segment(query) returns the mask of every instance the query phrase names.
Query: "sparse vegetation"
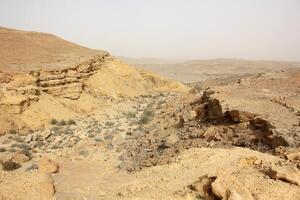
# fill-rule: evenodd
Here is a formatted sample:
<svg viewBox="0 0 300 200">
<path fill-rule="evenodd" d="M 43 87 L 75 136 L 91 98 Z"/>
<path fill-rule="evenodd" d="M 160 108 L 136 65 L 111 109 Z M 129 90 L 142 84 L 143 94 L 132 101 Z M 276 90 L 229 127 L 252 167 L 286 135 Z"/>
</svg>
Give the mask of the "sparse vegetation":
<svg viewBox="0 0 300 200">
<path fill-rule="evenodd" d="M 22 166 L 18 163 L 14 162 L 10 160 L 8 161 L 7 161 L 2 164 L 3 166 L 3 170 L 8 171 L 12 171 L 17 169 L 21 167 Z"/>
<path fill-rule="evenodd" d="M 71 119 L 69 121 L 68 119 L 68 124 L 71 125 L 75 125 L 76 124 L 75 120 Z"/>
<path fill-rule="evenodd" d="M 25 141 L 19 136 L 16 136 L 14 139 L 16 142 L 21 143 Z"/>
<path fill-rule="evenodd" d="M 74 134 L 74 131 L 72 129 L 68 128 L 65 130 L 65 134 Z"/>
<path fill-rule="evenodd" d="M 32 148 L 30 146 L 24 143 L 20 144 L 18 144 L 17 147 L 19 147 L 21 149 L 25 150 L 29 150 Z"/>
<path fill-rule="evenodd" d="M 60 120 L 57 124 L 57 125 L 62 126 L 68 125 L 66 124 L 68 123 L 64 120 Z"/>
<path fill-rule="evenodd" d="M 6 148 L 2 147 L 0 148 L 0 152 L 6 152 Z"/>
<path fill-rule="evenodd" d="M 46 144 L 42 141 L 37 141 L 34 146 L 37 147 L 41 147 L 45 145 Z"/>
<path fill-rule="evenodd" d="M 55 119 L 51 119 L 50 123 L 53 125 L 55 125 L 59 122 Z"/>
<path fill-rule="evenodd" d="M 14 129 L 12 129 L 8 131 L 10 132 L 8 133 L 13 134 L 17 134 L 17 131 Z"/>
<path fill-rule="evenodd" d="M 114 124 L 114 122 L 106 122 L 105 125 L 108 126 L 113 126 Z"/>
<path fill-rule="evenodd" d="M 151 121 L 154 115 L 154 113 L 150 108 L 146 108 L 142 114 L 140 120 L 139 119 L 138 124 L 146 124 L 150 121 Z"/>
<path fill-rule="evenodd" d="M 51 129 L 51 130 L 55 132 L 55 133 L 59 133 L 59 132 L 61 128 L 57 126 L 56 126 Z"/>
<path fill-rule="evenodd" d="M 124 112 L 124 115 L 129 119 L 136 118 L 136 113 L 130 111 L 128 112 Z"/>
</svg>

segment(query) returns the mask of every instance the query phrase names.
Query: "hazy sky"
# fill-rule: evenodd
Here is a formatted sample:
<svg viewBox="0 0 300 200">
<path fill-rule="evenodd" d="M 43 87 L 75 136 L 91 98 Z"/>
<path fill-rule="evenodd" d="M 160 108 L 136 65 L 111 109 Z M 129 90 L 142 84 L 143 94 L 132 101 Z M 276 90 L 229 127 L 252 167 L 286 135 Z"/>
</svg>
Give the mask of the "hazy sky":
<svg viewBox="0 0 300 200">
<path fill-rule="evenodd" d="M 115 55 L 134 57 L 149 57 L 195 59 L 222 57 L 261 59 L 294 60 L 300 61 L 300 0 L 46 0 L 0 0 L 0 26 L 53 33 L 68 40 L 93 48 L 106 50 Z"/>
</svg>

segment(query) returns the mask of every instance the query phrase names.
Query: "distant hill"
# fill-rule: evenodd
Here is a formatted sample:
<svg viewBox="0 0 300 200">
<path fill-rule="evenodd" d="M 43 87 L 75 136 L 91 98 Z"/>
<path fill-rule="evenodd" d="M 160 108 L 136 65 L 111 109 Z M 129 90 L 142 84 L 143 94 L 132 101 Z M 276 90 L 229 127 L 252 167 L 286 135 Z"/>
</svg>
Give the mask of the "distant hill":
<svg viewBox="0 0 300 200">
<path fill-rule="evenodd" d="M 103 51 L 95 50 L 80 46 L 76 44 L 69 42 L 51 34 L 27 31 L 24 31 L 0 27 L 0 69 L 11 70 L 24 70 L 31 69 L 37 67 L 68 67 L 73 65 L 91 57 L 97 54 L 104 54 L 108 52 Z"/>
<path fill-rule="evenodd" d="M 300 62 L 275 61 L 261 60 L 230 59 L 219 58 L 217 59 L 195 60 L 189 60 L 180 62 L 155 58 L 154 59 L 148 58 L 136 58 L 138 59 L 121 57 L 119 58 L 132 65 L 156 72 L 164 76 L 177 80 L 187 82 L 192 82 L 201 81 L 213 78 L 218 78 L 231 76 L 238 75 L 251 74 L 261 72 L 266 72 L 274 70 L 284 69 L 289 68 L 296 68 L 300 67 Z"/>
</svg>

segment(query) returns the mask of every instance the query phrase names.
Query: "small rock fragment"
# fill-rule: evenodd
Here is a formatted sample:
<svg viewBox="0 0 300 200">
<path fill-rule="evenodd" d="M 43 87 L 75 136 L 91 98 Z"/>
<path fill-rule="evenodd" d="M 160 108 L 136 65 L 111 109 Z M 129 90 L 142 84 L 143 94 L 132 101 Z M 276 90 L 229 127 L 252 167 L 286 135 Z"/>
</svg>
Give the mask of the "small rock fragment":
<svg viewBox="0 0 300 200">
<path fill-rule="evenodd" d="M 179 136 L 178 138 L 177 134 L 172 134 L 166 138 L 164 144 L 165 147 L 169 147 L 169 148 L 173 146 L 179 141 Z"/>
</svg>

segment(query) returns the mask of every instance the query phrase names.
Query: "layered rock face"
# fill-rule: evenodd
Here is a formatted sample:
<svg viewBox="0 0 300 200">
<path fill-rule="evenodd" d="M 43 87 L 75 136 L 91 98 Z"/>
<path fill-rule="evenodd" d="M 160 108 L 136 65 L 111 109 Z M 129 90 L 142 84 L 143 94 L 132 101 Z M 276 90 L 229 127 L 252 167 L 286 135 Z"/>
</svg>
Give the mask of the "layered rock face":
<svg viewBox="0 0 300 200">
<path fill-rule="evenodd" d="M 104 65 L 107 60 L 112 60 L 113 58 L 108 54 L 104 55 L 96 56 L 92 59 L 70 68 L 61 69 L 41 70 L 38 69 L 33 71 L 27 72 L 20 74 L 14 74 L 10 77 L 6 76 L 6 81 L 1 85 L 0 92 L 0 109 L 9 114 L 17 114 L 21 113 L 29 106 L 32 101 L 38 101 L 40 96 L 43 92 L 51 95 L 55 97 L 60 97 L 75 100 L 79 98 L 84 89 L 84 81 L 99 70 Z"/>
<path fill-rule="evenodd" d="M 62 97 L 67 98 L 74 100 L 79 98 L 84 88 L 84 81 L 99 70 L 103 66 L 107 60 L 111 60 L 114 59 L 107 54 L 102 56 L 96 56 L 92 59 L 78 65 L 74 67 L 69 68 L 60 70 L 50 70 L 34 71 L 30 74 L 35 77 L 37 81 L 36 83 L 39 89 L 43 92 L 45 92 L 54 96 Z"/>
</svg>

